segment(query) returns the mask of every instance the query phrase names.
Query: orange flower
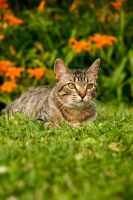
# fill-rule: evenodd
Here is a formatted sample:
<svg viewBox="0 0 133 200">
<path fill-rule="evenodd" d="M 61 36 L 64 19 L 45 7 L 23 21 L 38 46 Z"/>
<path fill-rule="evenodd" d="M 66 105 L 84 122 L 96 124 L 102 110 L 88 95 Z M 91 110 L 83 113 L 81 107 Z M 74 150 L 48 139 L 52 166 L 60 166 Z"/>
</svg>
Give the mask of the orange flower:
<svg viewBox="0 0 133 200">
<path fill-rule="evenodd" d="M 70 12 L 72 12 L 76 9 L 77 5 L 74 3 L 73 2 L 69 9 Z"/>
<path fill-rule="evenodd" d="M 79 53 L 83 51 L 84 50 L 85 50 L 89 52 L 91 51 L 91 45 L 90 41 L 84 42 L 77 41 L 76 39 L 72 38 L 71 37 L 70 42 L 71 48 L 76 50 L 77 53 Z"/>
<path fill-rule="evenodd" d="M 0 35 L 0 40 L 4 39 L 5 36 L 4 35 Z"/>
<path fill-rule="evenodd" d="M 6 74 L 5 72 L 5 77 L 8 77 L 13 80 L 16 78 L 18 78 L 22 75 L 21 74 L 24 70 L 25 69 L 21 67 L 17 68 L 19 67 L 10 67 L 12 68 L 8 68 Z"/>
<path fill-rule="evenodd" d="M 8 5 L 7 0 L 0 0 L 0 8 L 7 8 L 5 9 L 9 8 L 9 3 Z"/>
<path fill-rule="evenodd" d="M 5 15 L 4 17 L 5 18 L 3 19 L 8 21 L 10 25 L 12 25 L 16 24 L 17 25 L 22 24 L 25 22 L 23 20 L 18 18 L 14 16 L 9 15 Z"/>
<path fill-rule="evenodd" d="M 116 10 L 120 11 L 122 7 L 125 0 L 117 0 L 113 2 L 108 3 L 116 9 Z"/>
<path fill-rule="evenodd" d="M 60 17 L 60 16 L 61 15 L 57 14 L 53 17 L 58 20 Z"/>
<path fill-rule="evenodd" d="M 12 62 L 8 60 L 0 60 L 0 76 L 3 76 L 7 70 L 7 69 L 13 65 L 13 62 Z"/>
<path fill-rule="evenodd" d="M 95 42 L 97 48 L 100 49 L 105 46 L 108 45 L 112 46 L 113 45 L 113 41 L 117 40 L 116 39 L 116 37 L 114 36 L 108 36 L 104 34 L 105 35 L 98 34 L 94 34 L 94 36 L 90 36 L 89 38 L 93 41 Z"/>
<path fill-rule="evenodd" d="M 43 68 L 39 68 L 29 69 L 26 71 L 30 74 L 29 75 L 30 78 L 34 77 L 38 80 L 40 80 L 43 75 L 45 74 L 46 70 L 46 69 L 44 66 Z"/>
<path fill-rule="evenodd" d="M 6 81 L 8 82 L 4 82 L 3 85 L 0 86 L 0 91 L 4 92 L 8 92 L 9 93 L 13 91 L 17 86 L 17 84 L 13 81 Z"/>
<path fill-rule="evenodd" d="M 46 8 L 46 2 L 43 0 L 42 0 L 37 8 L 39 11 L 44 11 Z"/>
</svg>

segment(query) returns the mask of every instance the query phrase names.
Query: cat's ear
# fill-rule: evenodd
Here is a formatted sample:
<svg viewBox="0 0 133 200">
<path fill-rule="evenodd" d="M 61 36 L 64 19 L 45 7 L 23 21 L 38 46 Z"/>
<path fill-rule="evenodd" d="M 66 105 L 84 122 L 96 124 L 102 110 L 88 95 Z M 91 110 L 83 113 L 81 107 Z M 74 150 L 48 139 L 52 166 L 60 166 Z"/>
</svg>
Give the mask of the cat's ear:
<svg viewBox="0 0 133 200">
<path fill-rule="evenodd" d="M 56 80 L 59 80 L 61 76 L 69 72 L 69 70 L 66 66 L 65 64 L 61 59 L 57 58 L 54 65 L 54 73 L 55 71 Z"/>
<path fill-rule="evenodd" d="M 94 61 L 94 62 L 89 68 L 87 71 L 88 73 L 93 75 L 96 80 L 98 77 L 98 72 L 100 64 L 100 60 L 98 57 L 98 59 Z"/>
</svg>

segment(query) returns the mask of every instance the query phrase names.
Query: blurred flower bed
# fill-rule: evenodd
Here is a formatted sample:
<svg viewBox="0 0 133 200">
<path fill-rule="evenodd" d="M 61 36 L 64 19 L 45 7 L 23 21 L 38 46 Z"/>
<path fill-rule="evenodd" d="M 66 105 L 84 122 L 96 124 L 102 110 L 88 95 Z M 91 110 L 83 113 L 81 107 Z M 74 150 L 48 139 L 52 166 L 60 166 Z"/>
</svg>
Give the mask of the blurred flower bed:
<svg viewBox="0 0 133 200">
<path fill-rule="evenodd" d="M 16 98 L 30 87 L 31 87 L 43 84 L 49 84 L 53 85 L 55 81 L 53 69 L 55 59 L 58 57 L 64 60 L 65 63 L 71 68 L 88 68 L 95 59 L 100 58 L 101 60 L 101 66 L 99 76 L 99 88 L 98 99 L 104 103 L 110 101 L 118 103 L 123 102 L 130 104 L 132 103 L 133 95 L 133 27 L 132 23 L 133 17 L 133 12 L 131 9 L 130 2 L 126 0 L 102 1 L 98 4 L 96 0 L 86 1 L 75 0 L 61 3 L 55 0 L 37 1 L 33 2 L 30 8 L 23 4 L 23 9 L 19 9 L 21 6 L 19 1 L 16 1 L 16 5 L 12 5 L 11 0 L 0 0 L 0 18 L 1 16 L 0 28 L 0 102 L 8 103 Z"/>
</svg>

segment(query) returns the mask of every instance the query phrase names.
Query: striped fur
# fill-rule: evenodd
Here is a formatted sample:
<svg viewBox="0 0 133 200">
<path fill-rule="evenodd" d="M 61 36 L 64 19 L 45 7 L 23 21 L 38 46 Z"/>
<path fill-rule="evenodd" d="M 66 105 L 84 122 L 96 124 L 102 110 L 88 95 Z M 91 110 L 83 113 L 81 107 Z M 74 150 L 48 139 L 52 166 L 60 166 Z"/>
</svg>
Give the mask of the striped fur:
<svg viewBox="0 0 133 200">
<path fill-rule="evenodd" d="M 2 109 L 2 114 L 7 114 L 5 113 L 14 114 L 16 111 L 21 113 L 24 112 L 28 115 L 38 120 L 43 121 L 44 125 L 47 125 L 52 122 L 59 127 L 63 118 L 70 126 L 76 127 L 80 125 L 80 123 L 85 123 L 88 121 L 92 121 L 92 122 L 96 120 L 97 114 L 96 107 L 93 100 L 95 99 L 98 85 L 97 86 L 96 80 L 100 63 L 100 59 L 98 59 L 93 63 L 89 69 L 78 70 L 71 70 L 66 67 L 64 63 L 61 59 L 56 59 L 54 67 L 55 74 L 57 81 L 54 87 L 48 86 L 40 86 L 35 88 L 31 88 L 28 92 L 25 93 L 13 102 L 8 105 L 3 111 Z"/>
</svg>

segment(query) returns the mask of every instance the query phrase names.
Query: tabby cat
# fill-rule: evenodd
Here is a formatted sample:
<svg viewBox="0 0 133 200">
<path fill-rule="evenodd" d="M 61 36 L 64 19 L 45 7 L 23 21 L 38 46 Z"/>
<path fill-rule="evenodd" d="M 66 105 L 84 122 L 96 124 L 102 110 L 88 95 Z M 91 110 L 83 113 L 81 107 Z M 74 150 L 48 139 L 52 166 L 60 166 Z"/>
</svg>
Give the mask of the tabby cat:
<svg viewBox="0 0 133 200">
<path fill-rule="evenodd" d="M 54 87 L 50 86 L 39 86 L 35 88 L 31 88 L 28 92 L 25 93 L 13 102 L 9 104 L 6 108 L 2 110 L 2 115 L 7 113 L 12 114 L 16 112 L 20 113 L 25 112 L 27 115 L 43 122 L 45 127 L 46 126 L 52 123 L 60 127 L 62 119 L 64 119 L 66 123 L 71 126 L 76 127 L 80 125 L 80 123 L 85 123 L 89 121 L 95 122 L 97 115 L 96 105 L 94 103 L 95 98 L 98 85 L 97 86 L 96 80 L 98 76 L 98 72 L 100 63 L 100 59 L 98 59 L 87 69 L 74 69 L 72 70 L 68 69 L 62 60 L 58 58 L 55 62 L 54 69 L 55 74 L 57 82 Z"/>
</svg>

